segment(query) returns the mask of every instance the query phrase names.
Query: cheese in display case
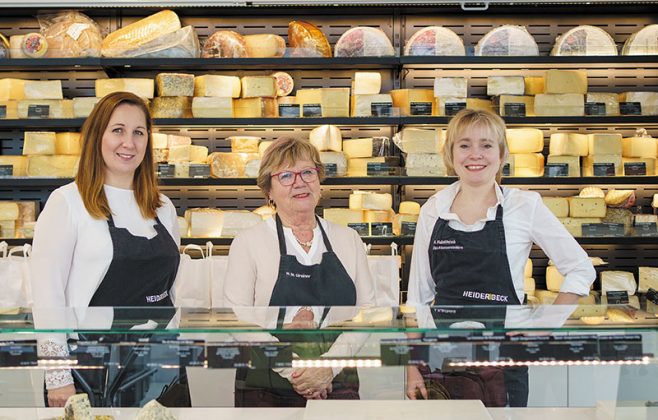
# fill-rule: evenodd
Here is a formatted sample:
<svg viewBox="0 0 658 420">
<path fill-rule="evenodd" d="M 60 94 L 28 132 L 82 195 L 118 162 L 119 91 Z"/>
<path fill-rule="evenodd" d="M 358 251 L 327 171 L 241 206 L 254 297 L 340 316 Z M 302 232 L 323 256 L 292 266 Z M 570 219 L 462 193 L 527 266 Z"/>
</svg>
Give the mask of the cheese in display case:
<svg viewBox="0 0 658 420">
<path fill-rule="evenodd" d="M 506 131 L 506 137 L 509 150 L 509 153 L 517 154 L 524 153 L 534 153 L 541 152 L 544 148 L 544 138 L 543 133 L 541 130 L 534 128 L 508 128 Z"/>
<path fill-rule="evenodd" d="M 167 97 L 180 97 L 187 96 L 191 97 L 194 96 L 194 74 L 172 73 L 158 73 L 155 78 L 155 83 L 157 94 L 158 96 Z"/>
<path fill-rule="evenodd" d="M 631 35 L 625 42 L 622 49 L 622 55 L 658 55 L 658 24 L 653 24 L 645 27 Z"/>
<path fill-rule="evenodd" d="M 490 31 L 481 38 L 475 47 L 475 56 L 538 56 L 539 52 L 537 44 L 532 35 L 523 26 L 507 25 L 503 25 Z"/>
<path fill-rule="evenodd" d="M 226 97 L 239 98 L 241 93 L 242 84 L 240 78 L 235 76 L 217 75 L 201 75 L 194 78 L 195 87 L 194 92 L 194 97 Z"/>
<path fill-rule="evenodd" d="M 394 56 L 395 52 L 390 40 L 384 32 L 378 29 L 369 27 L 356 27 L 348 30 L 340 37 L 335 46 L 333 54 L 337 57 L 373 57 Z"/>
<path fill-rule="evenodd" d="M 233 98 L 229 97 L 221 97 L 217 96 L 215 97 L 196 97 L 192 98 L 192 107 L 191 111 L 194 118 L 234 118 Z"/>
<path fill-rule="evenodd" d="M 154 98 L 154 93 L 155 85 L 153 79 L 139 78 L 117 78 L 113 79 L 98 79 L 95 83 L 95 92 L 97 97 L 103 97 L 111 93 L 123 91 L 132 93 L 140 97 L 150 99 Z"/>
<path fill-rule="evenodd" d="M 556 38 L 554 46 L 551 51 L 551 55 L 556 56 L 615 56 L 618 54 L 616 44 L 613 38 L 604 30 L 598 27 L 587 25 L 583 25 L 571 29 Z"/>
<path fill-rule="evenodd" d="M 103 39 L 101 47 L 102 55 L 106 57 L 123 57 L 128 56 L 133 52 L 139 50 L 140 47 L 163 36 L 181 29 L 181 23 L 176 13 L 170 10 L 164 10 L 154 14 L 123 27 L 111 33 Z"/>
<path fill-rule="evenodd" d="M 523 76 L 489 76 L 487 79 L 487 96 L 510 95 L 524 95 L 525 89 L 525 81 Z"/>
<path fill-rule="evenodd" d="M 462 56 L 466 55 L 464 44 L 461 38 L 451 29 L 439 26 L 431 26 L 419 30 L 410 37 L 407 41 L 404 48 L 404 55 L 409 56 Z"/>
<path fill-rule="evenodd" d="M 436 77 L 434 80 L 434 97 L 445 96 L 466 98 L 468 95 L 468 80 L 464 77 Z"/>
<path fill-rule="evenodd" d="M 291 51 L 290 54 L 297 57 L 332 57 L 332 52 L 331 47 L 324 33 L 317 27 L 311 23 L 302 21 L 291 21 L 288 27 L 288 40 Z"/>
<path fill-rule="evenodd" d="M 208 37 L 205 42 L 201 51 L 201 58 L 243 58 L 248 57 L 246 43 L 243 36 L 235 31 L 225 30 L 221 30 L 215 32 Z"/>
<path fill-rule="evenodd" d="M 245 42 L 248 57 L 255 58 L 264 58 L 283 57 L 286 50 L 286 44 L 283 38 L 274 34 L 255 34 L 251 35 L 245 35 L 243 38 Z"/>
<path fill-rule="evenodd" d="M 100 28 L 91 18 L 77 11 L 65 11 L 52 14 L 42 14 L 38 15 L 38 19 L 41 30 L 49 46 L 46 57 L 51 58 L 90 57 L 100 57 L 101 53 L 101 45 L 103 39 Z"/>
<path fill-rule="evenodd" d="M 553 94 L 546 93 L 544 94 L 536 94 L 534 102 L 534 111 L 537 116 L 585 116 L 584 95 L 575 93 Z"/>
<path fill-rule="evenodd" d="M 646 91 L 639 92 L 638 90 L 634 92 L 625 92 L 619 94 L 619 102 L 640 103 L 641 115 L 658 115 L 658 92 Z"/>
<path fill-rule="evenodd" d="M 336 125 L 322 125 L 312 129 L 309 135 L 309 140 L 312 145 L 316 147 L 320 152 L 327 151 L 341 152 L 343 149 L 343 142 L 340 130 Z"/>
<path fill-rule="evenodd" d="M 588 136 L 583 134 L 575 133 L 552 133 L 550 137 L 549 146 L 549 154 L 555 156 L 587 156 L 589 152 Z"/>
</svg>

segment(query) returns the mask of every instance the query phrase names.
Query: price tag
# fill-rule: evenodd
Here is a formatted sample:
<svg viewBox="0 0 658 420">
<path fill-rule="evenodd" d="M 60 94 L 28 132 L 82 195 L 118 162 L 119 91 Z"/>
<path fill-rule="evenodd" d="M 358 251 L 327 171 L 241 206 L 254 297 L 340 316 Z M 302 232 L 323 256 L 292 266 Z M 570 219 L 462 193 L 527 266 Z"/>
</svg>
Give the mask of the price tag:
<svg viewBox="0 0 658 420">
<path fill-rule="evenodd" d="M 325 171 L 325 176 L 329 177 L 333 177 L 337 176 L 337 164 L 335 163 L 325 163 L 323 164 Z"/>
<path fill-rule="evenodd" d="M 172 361 L 182 367 L 193 366 L 204 366 L 205 362 L 205 346 L 200 342 L 196 343 L 191 341 L 171 341 L 159 345 L 160 347 L 159 353 L 160 359 L 167 364 L 171 364 Z"/>
<path fill-rule="evenodd" d="M 642 115 L 641 103 L 639 102 L 620 102 L 619 104 L 620 110 L 620 114 L 623 115 Z"/>
<path fill-rule="evenodd" d="M 348 225 L 347 226 L 355 230 L 356 230 L 360 237 L 361 236 L 370 236 L 369 225 L 368 223 L 348 223 Z"/>
<path fill-rule="evenodd" d="M 233 368 L 250 367 L 250 351 L 249 347 L 245 347 L 238 345 L 207 345 L 207 360 L 208 368 Z"/>
<path fill-rule="evenodd" d="M 251 351 L 251 358 L 252 366 L 257 369 L 264 369 L 287 368 L 292 367 L 292 346 L 287 343 L 273 343 L 271 344 L 263 344 L 256 346 L 252 346 Z"/>
<path fill-rule="evenodd" d="M 371 116 L 376 117 L 388 117 L 392 116 L 393 104 L 384 102 L 380 103 L 373 102 L 371 105 Z"/>
<path fill-rule="evenodd" d="M 13 176 L 13 165 L 0 165 L 0 176 L 5 177 L 9 177 Z"/>
<path fill-rule="evenodd" d="M 189 164 L 189 178 L 210 178 L 210 165 L 206 164 Z"/>
<path fill-rule="evenodd" d="M 37 366 L 37 358 L 36 343 L 26 343 L 4 342 L 0 344 L 0 367 L 20 367 Z"/>
<path fill-rule="evenodd" d="M 603 116 L 607 115 L 606 112 L 606 107 L 605 103 L 595 102 L 586 102 L 585 105 L 585 115 L 592 116 Z"/>
<path fill-rule="evenodd" d="M 5 105 L 0 105 L 0 119 L 5 119 L 7 116 L 7 106 Z"/>
<path fill-rule="evenodd" d="M 568 163 L 552 163 L 545 165 L 545 169 L 544 176 L 547 177 L 564 177 L 568 176 L 569 171 L 569 167 Z"/>
<path fill-rule="evenodd" d="M 385 176 L 390 174 L 390 168 L 388 164 L 384 162 L 368 162 L 367 165 L 367 176 Z"/>
<path fill-rule="evenodd" d="M 634 230 L 635 236 L 646 237 L 658 236 L 658 228 L 656 223 L 648 222 L 640 223 L 635 223 Z"/>
<path fill-rule="evenodd" d="M 616 175 L 615 171 L 615 167 L 614 163 L 593 163 L 593 175 L 597 177 L 603 177 L 614 176 Z"/>
<path fill-rule="evenodd" d="M 624 176 L 643 176 L 647 175 L 646 164 L 645 162 L 624 162 Z"/>
<path fill-rule="evenodd" d="M 429 362 L 429 357 L 430 345 L 422 343 L 412 342 L 412 340 L 381 340 L 380 347 L 380 352 L 382 365 L 387 366 L 394 366 L 417 365 Z"/>
<path fill-rule="evenodd" d="M 642 341 L 642 335 L 638 334 L 626 334 L 624 335 L 620 335 L 600 336 L 599 340 L 600 356 L 600 360 L 612 360 L 619 361 L 640 360 L 644 357 Z"/>
<path fill-rule="evenodd" d="M 463 109 L 465 109 L 467 105 L 465 102 L 452 102 L 450 103 L 445 103 L 444 107 L 444 111 L 446 116 L 452 116 L 456 114 Z"/>
<path fill-rule="evenodd" d="M 79 366 L 94 367 L 100 368 L 110 366 L 110 345 L 100 343 L 96 341 L 78 341 L 77 343 L 71 346 L 71 356 L 76 360 Z"/>
<path fill-rule="evenodd" d="M 432 116 L 432 102 L 410 102 L 410 115 L 415 116 Z"/>
<path fill-rule="evenodd" d="M 414 222 L 403 221 L 401 224 L 400 232 L 401 236 L 415 236 L 416 228 L 417 224 L 418 223 Z"/>
<path fill-rule="evenodd" d="M 158 177 L 163 178 L 174 178 L 175 174 L 175 165 L 171 164 L 168 164 L 160 163 L 157 165 L 157 169 L 156 173 Z"/>
<path fill-rule="evenodd" d="M 28 108 L 28 115 L 27 113 L 28 118 L 48 118 L 50 114 L 50 109 L 49 105 L 29 105 Z"/>
<path fill-rule="evenodd" d="M 612 305 L 617 304 L 628 304 L 629 300 L 628 291 L 607 291 L 606 293 L 607 303 Z"/>
<path fill-rule="evenodd" d="M 505 103 L 504 108 L 505 116 L 516 117 L 526 117 L 526 103 Z"/>
<path fill-rule="evenodd" d="M 511 167 L 510 163 L 505 163 L 502 170 L 502 176 L 510 176 L 511 174 Z"/>
<path fill-rule="evenodd" d="M 582 225 L 582 236 L 587 237 L 616 237 L 625 236 L 625 228 L 624 224 L 620 223 L 588 223 Z"/>
<path fill-rule="evenodd" d="M 321 104 L 304 104 L 303 107 L 303 117 L 322 117 L 322 109 Z"/>
<path fill-rule="evenodd" d="M 393 236 L 393 227 L 391 222 L 371 222 L 370 225 L 370 236 Z"/>
<path fill-rule="evenodd" d="M 298 104 L 280 104 L 279 107 L 279 117 L 288 118 L 293 117 L 297 118 L 300 117 L 300 105 Z"/>
</svg>

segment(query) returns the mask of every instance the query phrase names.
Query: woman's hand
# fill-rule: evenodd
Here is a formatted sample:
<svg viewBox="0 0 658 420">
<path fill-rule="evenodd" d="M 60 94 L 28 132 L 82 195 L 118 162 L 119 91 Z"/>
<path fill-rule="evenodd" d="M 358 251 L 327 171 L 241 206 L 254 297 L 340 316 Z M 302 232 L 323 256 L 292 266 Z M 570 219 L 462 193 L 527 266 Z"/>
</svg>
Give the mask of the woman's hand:
<svg viewBox="0 0 658 420">
<path fill-rule="evenodd" d="M 332 389 L 333 372 L 331 368 L 303 368 L 294 370 L 290 380 L 294 390 L 299 394 L 308 399 L 326 399 L 328 394 L 331 393 Z"/>
<path fill-rule="evenodd" d="M 416 366 L 406 366 L 406 394 L 409 399 L 416 400 L 417 396 L 416 394 L 418 389 L 424 399 L 428 399 L 428 394 L 425 385 L 424 380 L 420 372 Z"/>
<path fill-rule="evenodd" d="M 62 387 L 48 390 L 48 403 L 49 407 L 64 407 L 66 402 L 69 397 L 73 396 L 76 392 L 75 388 L 73 384 Z"/>
<path fill-rule="evenodd" d="M 314 316 L 313 311 L 305 307 L 299 310 L 295 315 L 290 323 L 283 324 L 283 329 L 314 329 L 318 327 L 314 320 Z"/>
</svg>

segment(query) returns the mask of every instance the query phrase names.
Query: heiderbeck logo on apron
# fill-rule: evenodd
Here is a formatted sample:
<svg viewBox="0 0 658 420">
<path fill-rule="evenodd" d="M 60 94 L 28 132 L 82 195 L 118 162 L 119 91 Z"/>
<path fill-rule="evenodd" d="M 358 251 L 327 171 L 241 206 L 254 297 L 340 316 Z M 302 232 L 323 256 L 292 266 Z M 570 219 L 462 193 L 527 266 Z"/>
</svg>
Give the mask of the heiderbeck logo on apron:
<svg viewBox="0 0 658 420">
<path fill-rule="evenodd" d="M 432 241 L 432 251 L 449 250 L 462 250 L 465 248 L 461 244 L 457 243 L 457 241 L 453 239 L 436 239 Z"/>
</svg>

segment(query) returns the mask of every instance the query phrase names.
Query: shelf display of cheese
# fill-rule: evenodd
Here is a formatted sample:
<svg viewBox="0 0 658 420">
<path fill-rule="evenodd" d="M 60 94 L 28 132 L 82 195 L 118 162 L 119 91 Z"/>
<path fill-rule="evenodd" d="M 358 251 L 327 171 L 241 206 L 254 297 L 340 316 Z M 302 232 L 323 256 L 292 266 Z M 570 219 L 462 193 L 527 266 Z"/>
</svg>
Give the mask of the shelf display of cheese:
<svg viewBox="0 0 658 420">
<path fill-rule="evenodd" d="M 204 146 L 192 145 L 191 137 L 159 133 L 152 133 L 154 160 L 158 163 L 167 163 L 175 166 L 175 178 L 189 178 L 190 164 L 208 164 L 208 149 Z"/>
<path fill-rule="evenodd" d="M 8 78 L 0 79 L 0 104 L 6 107 L 6 119 L 25 118 L 36 116 L 40 118 L 73 118 L 73 104 L 71 100 L 63 99 L 62 83 L 58 80 L 38 81 Z"/>
<path fill-rule="evenodd" d="M 74 177 L 77 171 L 79 156 L 81 149 L 79 133 L 32 132 L 24 132 L 24 139 L 22 156 L 0 156 L 0 162 L 13 166 L 13 176 L 44 177 L 42 178 L 57 177 L 69 178 Z"/>
<path fill-rule="evenodd" d="M 653 24 L 645 27 L 631 35 L 625 42 L 622 49 L 622 55 L 658 55 L 658 24 Z"/>
<path fill-rule="evenodd" d="M 532 35 L 523 26 L 507 25 L 503 25 L 490 31 L 481 38 L 475 47 L 475 56 L 539 56 L 539 51 L 537 44 Z"/>
<path fill-rule="evenodd" d="M 381 74 L 377 72 L 355 72 L 352 84 L 351 109 L 351 117 L 358 117 L 385 116 L 392 116 L 400 113 L 393 111 L 393 100 L 390 94 L 381 94 Z"/>
<path fill-rule="evenodd" d="M 464 44 L 460 37 L 453 31 L 449 28 L 437 26 L 429 26 L 421 29 L 414 33 L 405 43 L 404 52 L 404 56 L 466 56 Z"/>
<path fill-rule="evenodd" d="M 658 92 L 642 91 L 638 91 L 634 92 L 624 92 L 619 94 L 619 102 L 640 104 L 640 111 L 641 115 L 658 115 Z"/>
<path fill-rule="evenodd" d="M 436 77 L 434 80 L 434 87 L 433 91 L 434 97 L 434 111 L 432 115 L 445 116 L 452 115 L 458 110 L 464 107 L 477 110 L 492 110 L 492 102 L 486 99 L 472 98 L 468 98 L 468 79 L 464 77 Z"/>
<path fill-rule="evenodd" d="M 392 208 L 392 196 L 387 193 L 378 193 L 366 191 L 355 190 L 349 197 L 349 208 L 325 208 L 323 211 L 323 218 L 333 223 L 345 226 L 358 228 L 356 226 L 364 225 L 366 230 L 360 233 L 365 236 L 393 236 L 394 232 L 394 220 L 396 215 Z M 407 221 L 413 221 L 414 215 L 417 220 L 417 215 L 407 213 L 407 217 L 403 218 L 398 218 L 398 222 Z M 405 206 L 402 210 L 413 213 L 415 210 L 413 205 Z M 377 225 L 376 231 L 373 224 Z"/>
<path fill-rule="evenodd" d="M 181 232 L 181 237 L 202 238 L 232 237 L 236 235 L 241 231 L 249 228 L 257 224 L 263 220 L 263 217 L 259 214 L 245 210 L 226 210 L 206 208 L 193 208 L 185 211 L 184 217 L 179 217 L 179 228 Z"/>
<path fill-rule="evenodd" d="M 405 155 L 405 168 L 407 176 L 446 176 L 447 173 L 442 154 L 445 141 L 445 130 L 437 128 L 431 129 L 424 129 L 418 128 L 406 127 L 394 135 L 393 141 L 396 145 Z"/>
<path fill-rule="evenodd" d="M 587 25 L 582 25 L 571 29 L 556 38 L 555 43 L 550 54 L 554 56 L 617 56 L 617 47 L 613 38 L 604 30 L 598 27 Z"/>
<path fill-rule="evenodd" d="M 33 235 L 33 231 L 37 216 L 39 206 L 37 201 L 0 201 L 0 238 L 31 238 Z"/>
</svg>

